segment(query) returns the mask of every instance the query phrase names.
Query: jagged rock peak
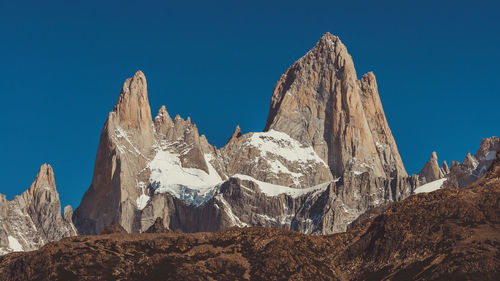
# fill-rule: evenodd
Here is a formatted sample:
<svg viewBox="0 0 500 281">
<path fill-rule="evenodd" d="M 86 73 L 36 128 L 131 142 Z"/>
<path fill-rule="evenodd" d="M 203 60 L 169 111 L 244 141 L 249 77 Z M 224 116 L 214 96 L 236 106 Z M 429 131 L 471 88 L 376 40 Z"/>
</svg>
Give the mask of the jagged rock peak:
<svg viewBox="0 0 500 281">
<path fill-rule="evenodd" d="M 385 116 L 380 99 L 374 73 L 368 73 L 358 80 L 352 58 L 339 38 L 327 32 L 308 53 L 298 60 L 281 76 L 274 89 L 268 117 L 264 131 L 274 130 L 283 132 L 307 146 L 312 146 L 321 159 L 327 163 L 335 176 L 340 176 L 347 170 L 362 172 L 373 171 L 374 175 L 384 177 L 405 176 L 407 175 Z"/>
<path fill-rule="evenodd" d="M 436 162 L 437 164 L 438 160 L 437 153 L 434 151 L 431 153 L 430 161 Z"/>
<path fill-rule="evenodd" d="M 162 105 L 158 112 L 156 118 L 155 116 L 155 120 L 157 118 L 167 118 L 171 120 L 171 118 L 166 109 L 165 105 Z"/>
<path fill-rule="evenodd" d="M 322 59 L 329 63 L 333 63 L 338 68 L 347 68 L 355 73 L 354 66 L 352 58 L 348 52 L 346 47 L 338 37 L 328 32 L 326 32 L 316 44 L 306 55 L 302 57 L 299 61 L 306 60 L 311 57 L 318 59 Z"/>
<path fill-rule="evenodd" d="M 242 135 L 241 132 L 240 126 L 238 125 L 237 125 L 233 133 L 227 143 L 230 143 L 234 141 Z"/>
<path fill-rule="evenodd" d="M 66 222 L 71 223 L 72 223 L 73 209 L 71 205 L 66 205 L 63 210 L 63 217 Z"/>
<path fill-rule="evenodd" d="M 148 99 L 146 78 L 141 71 L 137 71 L 133 77 L 125 80 L 117 102 L 113 109 L 109 114 L 101 134 L 95 162 L 94 172 L 91 185 L 83 197 L 80 205 L 73 214 L 75 225 L 81 234 L 96 234 L 103 230 L 105 226 L 118 221 L 125 229 L 130 230 L 133 223 L 131 217 L 127 211 L 136 207 L 136 200 L 143 192 L 137 182 L 147 181 L 147 175 L 141 172 L 154 155 L 155 131 Z M 127 215 L 120 216 L 123 213 Z"/>
<path fill-rule="evenodd" d="M 429 161 L 425 163 L 424 168 L 419 172 L 418 176 L 421 183 L 427 183 L 440 179 L 444 177 L 444 173 L 442 169 L 439 167 L 438 162 L 438 158 L 436 153 L 435 151 L 431 153 L 431 155 Z"/>
<path fill-rule="evenodd" d="M 29 192 L 31 194 L 38 190 L 45 189 L 51 189 L 56 190 L 55 180 L 54 175 L 53 169 L 52 169 L 51 165 L 44 163 L 40 168 L 36 177 L 34 181 L 30 187 Z"/>
<path fill-rule="evenodd" d="M 364 74 L 361 79 L 362 84 L 363 84 L 369 87 L 373 90 L 377 90 L 378 88 L 376 78 L 373 72 L 368 72 Z"/>
<path fill-rule="evenodd" d="M 462 162 L 462 166 L 463 165 L 467 168 L 471 169 L 475 169 L 476 168 L 478 164 L 477 160 L 473 158 L 470 152 L 468 152 L 466 156 Z"/>
<path fill-rule="evenodd" d="M 118 100 L 113 110 L 117 115 L 121 127 L 127 130 L 146 128 L 151 125 L 152 121 L 151 113 L 148 99 L 146 78 L 142 71 L 138 70 L 132 78 L 126 79 L 123 86 Z"/>
<path fill-rule="evenodd" d="M 493 136 L 493 137 L 483 139 L 481 142 L 480 147 L 474 156 L 477 160 L 493 160 L 495 157 L 495 151 L 497 151 L 500 147 L 500 140 L 497 136 Z"/>
<path fill-rule="evenodd" d="M 441 168 L 441 169 L 445 175 L 449 173 L 450 171 L 448 166 L 446 160 L 444 160 L 443 164 Z"/>
<path fill-rule="evenodd" d="M 321 46 L 330 47 L 334 47 L 338 44 L 343 46 L 342 42 L 341 42 L 340 38 L 334 35 L 329 32 L 325 32 L 327 33 L 323 34 L 319 41 L 317 43 L 315 47 L 323 47 Z M 323 50 L 328 50 L 326 49 L 320 49 Z"/>
<path fill-rule="evenodd" d="M 6 253 L 13 251 L 26 251 L 36 249 L 51 241 L 78 234 L 72 225 L 71 218 L 65 221 L 61 215 L 61 209 L 59 195 L 56 189 L 54 174 L 51 166 L 47 164 L 43 164 L 40 168 L 37 175 L 30 188 L 10 201 L 6 200 L 5 196 L 0 194 L 0 255 Z"/>
<path fill-rule="evenodd" d="M 167 111 L 165 106 L 163 104 L 162 106 L 159 110 L 157 115 L 154 120 L 154 124 L 155 126 L 156 132 L 162 134 L 166 135 L 168 128 L 175 126 L 174 125 L 174 123 Z"/>
</svg>

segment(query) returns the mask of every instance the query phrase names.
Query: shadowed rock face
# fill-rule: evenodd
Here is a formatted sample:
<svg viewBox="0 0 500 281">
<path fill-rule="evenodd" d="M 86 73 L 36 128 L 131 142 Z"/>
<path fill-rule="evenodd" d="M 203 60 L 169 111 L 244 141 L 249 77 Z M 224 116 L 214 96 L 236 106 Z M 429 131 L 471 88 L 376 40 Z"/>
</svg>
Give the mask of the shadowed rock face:
<svg viewBox="0 0 500 281">
<path fill-rule="evenodd" d="M 499 280 L 500 273 L 500 152 L 493 165 L 485 176 L 472 185 L 462 189 L 448 188 L 429 193 L 419 194 L 392 204 L 379 215 L 367 220 L 345 233 L 325 236 L 311 236 L 288 230 L 272 228 L 236 228 L 214 233 L 181 234 L 177 233 L 151 234 L 119 234 L 73 237 L 50 243 L 37 251 L 0 256 L 0 280 L 201 280 L 391 280 Z"/>
<path fill-rule="evenodd" d="M 71 214 L 72 210 L 71 206 L 64 207 L 64 218 L 61 214 L 61 208 L 59 199 L 59 195 L 56 189 L 54 174 L 51 166 L 47 164 L 43 164 L 40 168 L 36 177 L 30 188 L 22 194 L 17 196 L 12 201 L 7 201 L 5 195 L 0 194 L 0 254 L 13 251 L 23 251 L 34 250 L 53 240 L 58 240 L 64 237 L 76 235 L 76 230 L 71 221 Z"/>
<path fill-rule="evenodd" d="M 148 228 L 145 232 L 146 233 L 167 233 L 171 232 L 171 230 L 164 226 L 162 218 L 157 218 L 152 226 Z"/>
</svg>

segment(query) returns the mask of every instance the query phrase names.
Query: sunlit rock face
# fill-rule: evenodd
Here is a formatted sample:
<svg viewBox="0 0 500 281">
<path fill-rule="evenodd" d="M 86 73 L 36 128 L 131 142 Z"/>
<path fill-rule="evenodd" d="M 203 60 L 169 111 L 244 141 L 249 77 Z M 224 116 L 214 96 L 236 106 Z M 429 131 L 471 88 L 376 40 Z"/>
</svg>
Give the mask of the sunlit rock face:
<svg viewBox="0 0 500 281">
<path fill-rule="evenodd" d="M 327 33 L 319 41 L 314 48 L 292 65 L 281 77 L 276 85 L 272 96 L 270 109 L 265 131 L 272 129 L 283 132 L 304 144 L 312 146 L 316 152 L 329 166 L 334 176 L 340 176 L 346 171 L 371 171 L 377 177 L 390 177 L 407 175 L 383 110 L 378 91 L 377 83 L 373 73 L 368 73 L 358 80 L 353 61 L 346 48 L 339 38 Z"/>
<path fill-rule="evenodd" d="M 314 48 L 292 65 L 278 81 L 272 95 L 269 115 L 264 132 L 241 133 L 241 129 L 237 127 L 224 147 L 218 149 L 210 144 L 191 119 L 178 116 L 172 119 L 163 105 L 153 120 L 149 106 L 146 78 L 141 71 L 125 81 L 117 103 L 107 118 L 99 143 L 92 182 L 73 216 L 73 221 L 81 234 L 98 234 L 108 225 L 119 223 L 127 232 L 144 232 L 160 219 L 166 228 L 187 231 L 214 231 L 234 226 L 249 226 L 256 225 L 282 227 L 315 234 L 341 232 L 365 210 L 386 202 L 401 200 L 411 194 L 418 183 L 417 178 L 407 176 L 383 110 L 374 74 L 369 73 L 358 79 L 350 56 L 339 38 L 327 33 L 317 43 Z"/>
</svg>

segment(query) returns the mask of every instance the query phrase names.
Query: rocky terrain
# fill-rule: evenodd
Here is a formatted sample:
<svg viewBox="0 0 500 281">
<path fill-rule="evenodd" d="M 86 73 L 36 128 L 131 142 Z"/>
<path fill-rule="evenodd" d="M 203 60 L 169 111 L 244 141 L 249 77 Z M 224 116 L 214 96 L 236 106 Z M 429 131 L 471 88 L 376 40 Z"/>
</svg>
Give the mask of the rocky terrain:
<svg viewBox="0 0 500 281">
<path fill-rule="evenodd" d="M 461 163 L 453 161 L 449 167 L 445 161 L 440 167 L 435 151 L 418 175 L 408 175 L 405 169 L 384 113 L 375 76 L 370 72 L 358 79 L 352 58 L 339 38 L 327 32 L 310 51 L 288 68 L 278 81 L 272 94 L 269 114 L 263 132 L 243 133 L 238 125 L 225 146 L 218 148 L 210 144 L 190 117 L 170 116 L 165 106 L 161 107 L 153 119 L 149 103 L 146 76 L 140 71 L 123 83 L 117 102 L 105 121 L 100 137 L 91 184 L 74 213 L 71 206 L 65 206 L 63 216 L 52 169 L 49 165 L 43 165 L 34 183 L 26 192 L 10 201 L 0 194 L 0 255 L 14 251 L 36 250 L 48 242 L 75 235 L 93 235 L 115 233 L 135 233 L 214 232 L 232 228 L 257 226 L 293 230 L 301 233 L 322 235 L 338 233 L 355 228 L 385 211 L 396 202 L 415 194 L 430 192 L 445 187 L 465 187 L 484 175 L 493 162 L 500 143 L 498 137 L 485 138 L 475 155 L 468 154 Z M 280 235 L 301 235 L 283 230 Z M 270 230 L 248 230 L 275 233 Z"/>
<path fill-rule="evenodd" d="M 163 233 L 124 234 L 120 229 L 117 233 L 95 236 L 77 236 L 50 243 L 39 250 L 25 253 L 12 253 L 0 257 L 0 279 L 7 280 L 250 280 L 500 280 L 500 156 L 499 152 L 493 165 L 483 177 L 470 186 L 462 189 L 448 188 L 429 193 L 418 194 L 399 202 L 392 203 L 379 215 L 364 221 L 345 233 L 321 236 L 312 236 L 284 229 L 255 227 L 235 228 L 213 233 L 182 234 L 169 232 Z M 157 224 L 151 232 L 164 232 L 164 228 Z"/>
<path fill-rule="evenodd" d="M 185 120 L 179 116 L 172 119 L 164 106 L 160 108 L 156 117 L 152 118 L 145 75 L 139 71 L 124 83 L 117 103 L 105 122 L 98 149 L 92 182 L 72 218 L 80 234 L 98 234 L 108 225 L 118 223 L 128 232 L 144 232 L 160 217 L 166 227 L 187 232 L 215 231 L 235 226 L 269 226 L 291 229 L 310 234 L 325 234 L 345 231 L 348 224 L 369 208 L 408 197 L 419 183 L 416 176 L 408 177 L 384 114 L 374 74 L 368 73 L 358 80 L 353 61 L 339 37 L 326 33 L 309 52 L 290 67 L 279 80 L 273 92 L 268 120 L 264 132 L 241 133 L 241 129 L 237 127 L 224 147 L 217 148 L 209 144 L 189 117 Z"/>
<path fill-rule="evenodd" d="M 500 139 L 495 136 L 481 140 L 479 148 L 473 157 L 470 153 L 468 153 L 462 162 L 453 161 L 450 168 L 445 160 L 440 168 L 436 152 L 432 153 L 429 161 L 425 163 L 424 167 L 418 174 L 418 183 L 419 187 L 415 190 L 416 193 L 433 191 L 442 187 L 464 187 L 472 183 L 485 174 L 495 158 L 496 151 L 500 150 Z"/>
<path fill-rule="evenodd" d="M 41 166 L 36 178 L 28 190 L 22 194 L 17 196 L 11 201 L 7 201 L 5 195 L 0 194 L 0 255 L 14 251 L 28 251 L 37 249 L 47 243 L 65 237 L 77 235 L 76 230 L 71 221 L 73 211 L 70 205 L 64 208 L 64 215 L 61 217 L 61 207 L 59 199 L 59 195 L 56 189 L 54 175 L 51 165 L 45 164 Z"/>
</svg>

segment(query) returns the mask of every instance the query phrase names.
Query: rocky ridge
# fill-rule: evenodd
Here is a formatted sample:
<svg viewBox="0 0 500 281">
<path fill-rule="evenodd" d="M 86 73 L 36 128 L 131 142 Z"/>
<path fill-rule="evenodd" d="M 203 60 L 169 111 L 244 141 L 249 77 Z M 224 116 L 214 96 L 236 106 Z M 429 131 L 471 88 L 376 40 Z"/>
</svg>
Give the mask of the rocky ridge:
<svg viewBox="0 0 500 281">
<path fill-rule="evenodd" d="M 345 231 L 348 224 L 369 208 L 408 197 L 418 185 L 417 178 L 407 176 L 383 110 L 373 72 L 366 74 L 359 81 L 352 60 L 341 40 L 327 32 L 318 42 L 313 49 L 288 69 L 278 82 L 273 93 L 268 120 L 264 132 L 242 134 L 238 126 L 226 145 L 219 149 L 209 144 L 189 117 L 185 120 L 178 116 L 172 119 L 163 105 L 153 120 L 148 102 L 146 78 L 140 70 L 125 82 L 116 105 L 109 115 L 102 132 L 97 154 L 92 182 L 73 216 L 74 223 L 81 234 L 99 234 L 108 224 L 119 223 L 127 232 L 145 232 L 159 217 L 168 228 L 190 232 L 203 231 L 215 231 L 233 226 L 272 226 L 292 229 L 306 233 L 323 234 Z"/>
<path fill-rule="evenodd" d="M 449 169 L 450 171 L 447 177 L 448 179 L 445 184 L 447 186 L 454 186 L 463 187 L 472 183 L 485 174 L 494 161 L 496 151 L 500 149 L 500 139 L 495 136 L 482 140 L 479 149 L 473 156 L 468 152 L 466 156 L 462 162 L 453 161 Z"/>
<path fill-rule="evenodd" d="M 425 163 L 423 169 L 419 172 L 418 177 L 419 185 L 435 185 L 434 189 L 442 187 L 464 187 L 472 183 L 485 174 L 489 167 L 492 165 L 496 151 L 500 149 L 500 139 L 495 136 L 483 139 L 477 152 L 473 155 L 469 152 L 461 163 L 453 160 L 449 168 L 445 160 L 440 168 L 439 166 L 436 152 L 433 152 L 429 161 Z"/>
<path fill-rule="evenodd" d="M 3 254 L 14 251 L 27 251 L 37 249 L 47 243 L 65 237 L 77 235 L 77 232 L 71 221 L 72 213 L 72 209 L 69 205 L 65 207 L 63 216 L 61 216 L 61 208 L 59 199 L 59 195 L 56 189 L 54 174 L 51 166 L 47 164 L 43 164 L 40 168 L 36 177 L 30 188 L 10 201 L 6 199 L 5 195 L 0 194 L 0 254 Z"/>
<path fill-rule="evenodd" d="M 381 214 L 367 220 L 345 233 L 321 236 L 306 235 L 285 229 L 252 227 L 246 228 L 233 228 L 219 232 L 187 234 L 172 233 L 112 234 L 96 236 L 82 236 L 67 238 L 49 244 L 37 251 L 0 256 L 0 280 L 171 280 L 399 280 L 499 280 L 500 273 L 500 151 L 492 166 L 484 176 L 472 185 L 462 189 L 448 188 L 429 193 L 419 194 L 389 205 Z"/>
</svg>

